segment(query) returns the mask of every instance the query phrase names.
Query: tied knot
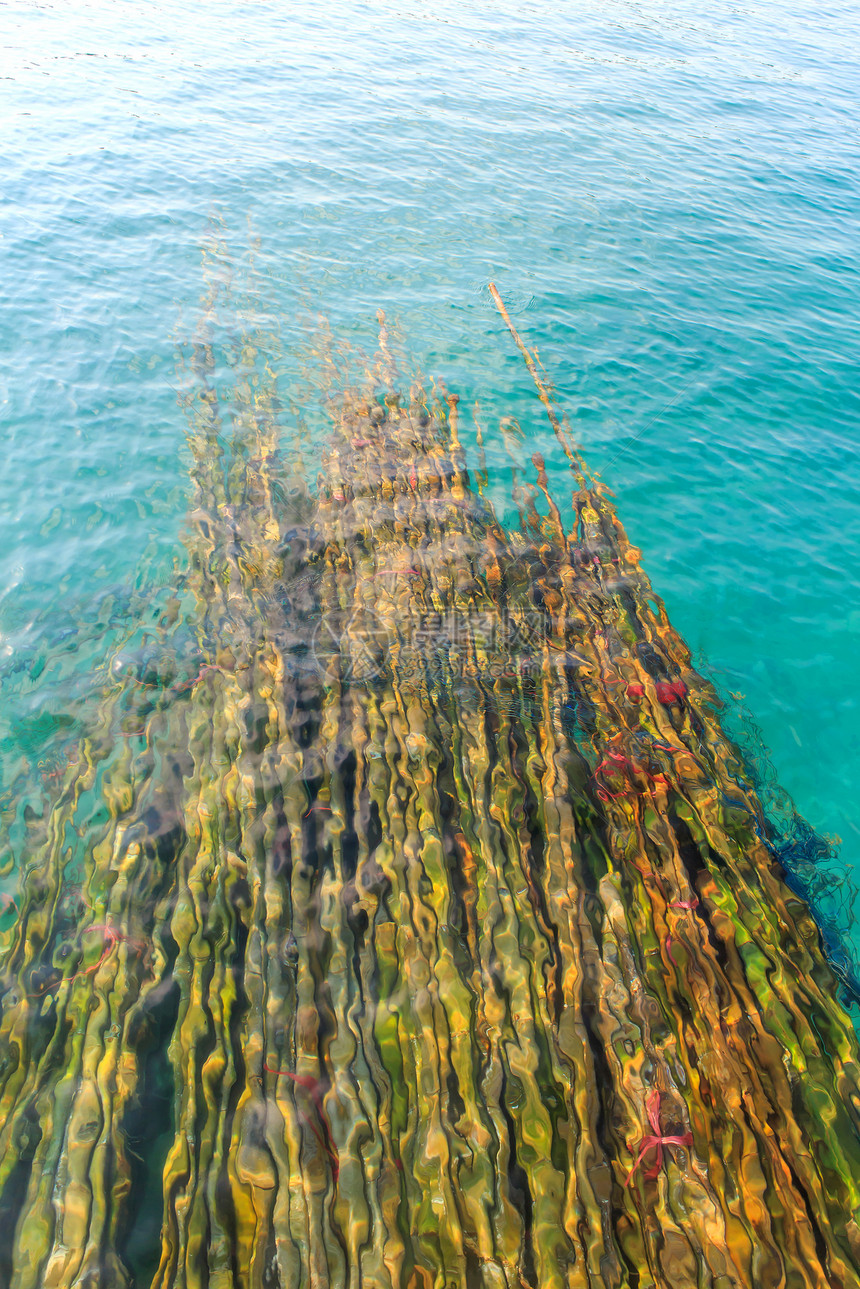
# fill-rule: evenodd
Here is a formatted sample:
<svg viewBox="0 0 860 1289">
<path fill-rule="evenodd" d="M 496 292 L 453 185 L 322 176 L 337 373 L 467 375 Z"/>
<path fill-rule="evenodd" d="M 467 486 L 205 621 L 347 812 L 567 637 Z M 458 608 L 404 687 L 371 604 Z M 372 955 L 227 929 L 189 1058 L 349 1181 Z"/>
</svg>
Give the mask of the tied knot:
<svg viewBox="0 0 860 1289">
<path fill-rule="evenodd" d="M 695 896 L 690 900 L 678 900 L 671 902 L 668 906 L 669 908 L 693 911 L 699 906 L 699 899 Z"/>
<path fill-rule="evenodd" d="M 650 1179 L 656 1177 L 663 1163 L 664 1149 L 669 1146 L 691 1147 L 693 1139 L 689 1131 L 682 1134 L 663 1134 L 660 1124 L 660 1106 L 662 1094 L 659 1090 L 652 1090 L 646 1096 L 646 1114 L 652 1131 L 643 1138 L 638 1154 L 625 1182 L 625 1186 L 629 1186 L 634 1174 L 648 1151 L 653 1149 L 657 1152 L 654 1166 L 646 1171 L 645 1176 Z"/>
</svg>

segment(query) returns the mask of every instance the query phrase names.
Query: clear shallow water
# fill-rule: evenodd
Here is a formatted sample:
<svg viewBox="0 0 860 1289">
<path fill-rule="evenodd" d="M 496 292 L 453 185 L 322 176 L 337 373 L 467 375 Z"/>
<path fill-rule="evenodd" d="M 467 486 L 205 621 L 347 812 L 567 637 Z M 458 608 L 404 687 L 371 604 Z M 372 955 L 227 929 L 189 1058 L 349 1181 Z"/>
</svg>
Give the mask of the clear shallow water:
<svg viewBox="0 0 860 1289">
<path fill-rule="evenodd" d="M 543 3 L 521 6 L 208 5 L 10 5 L 3 10 L 5 155 L 0 252 L 0 338 L 5 469 L 0 484 L 0 629 L 3 633 L 5 774 L 26 758 L 36 774 L 74 730 L 107 649 L 129 617 L 129 586 L 170 581 L 186 494 L 185 426 L 174 395 L 174 339 L 188 336 L 201 287 L 200 248 L 212 220 L 221 221 L 241 278 L 253 285 L 245 315 L 280 332 L 275 361 L 293 418 L 299 408 L 301 375 L 292 344 L 306 336 L 305 315 L 321 309 L 341 337 L 372 348 L 378 307 L 395 319 L 425 367 L 480 407 L 485 425 L 512 411 L 555 460 L 531 387 L 484 288 L 492 277 L 556 382 L 590 462 L 617 494 L 619 511 L 679 629 L 727 692 L 743 693 L 782 784 L 814 826 L 844 840 L 817 907 L 841 932 L 846 953 L 860 961 L 860 935 L 848 901 L 860 887 L 855 661 L 860 633 L 857 524 L 858 398 L 851 381 L 858 354 L 858 18 L 846 7 L 599 5 L 564 11 Z"/>
</svg>

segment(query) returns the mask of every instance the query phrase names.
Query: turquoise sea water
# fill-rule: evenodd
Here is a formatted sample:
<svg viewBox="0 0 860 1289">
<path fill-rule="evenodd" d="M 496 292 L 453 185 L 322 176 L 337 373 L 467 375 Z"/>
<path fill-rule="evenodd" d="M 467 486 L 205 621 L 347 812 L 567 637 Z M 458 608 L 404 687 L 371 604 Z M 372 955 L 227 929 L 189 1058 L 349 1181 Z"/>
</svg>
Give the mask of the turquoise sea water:
<svg viewBox="0 0 860 1289">
<path fill-rule="evenodd" d="M 860 352 L 860 170 L 860 17 L 851 5 L 600 3 L 397 4 L 61 3 L 3 7 L 4 178 L 0 203 L 0 391 L 4 468 L 0 473 L 0 662 L 4 775 L 49 773 L 80 724 L 106 654 L 140 604 L 134 590 L 170 582 L 186 498 L 185 426 L 175 393 L 175 345 L 190 334 L 203 285 L 200 247 L 219 229 L 242 284 L 241 324 L 273 333 L 271 361 L 282 379 L 287 430 L 301 419 L 301 372 L 296 350 L 319 311 L 342 339 L 373 349 L 376 309 L 385 309 L 426 369 L 480 408 L 499 496 L 508 489 L 492 427 L 512 412 L 563 473 L 525 370 L 485 290 L 494 278 L 525 337 L 538 348 L 592 466 L 617 494 L 619 511 L 674 622 L 726 695 L 743 695 L 780 782 L 815 829 L 842 838 L 834 858 L 822 862 L 811 892 L 820 918 L 860 973 L 860 817 L 856 808 L 860 535 L 856 520 L 860 403 L 854 379 Z M 739 707 L 734 722 L 758 746 Z"/>
</svg>

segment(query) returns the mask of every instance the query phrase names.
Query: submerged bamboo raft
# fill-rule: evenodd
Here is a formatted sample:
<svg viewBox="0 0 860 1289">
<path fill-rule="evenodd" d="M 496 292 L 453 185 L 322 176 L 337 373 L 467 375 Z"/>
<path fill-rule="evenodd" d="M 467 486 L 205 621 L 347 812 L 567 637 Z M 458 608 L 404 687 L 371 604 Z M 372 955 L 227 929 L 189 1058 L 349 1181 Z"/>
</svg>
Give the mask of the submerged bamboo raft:
<svg viewBox="0 0 860 1289">
<path fill-rule="evenodd" d="M 788 887 L 744 758 L 720 729 L 718 696 L 694 670 L 610 503 L 569 442 L 531 354 L 520 344 L 574 472 L 571 521 L 551 497 L 543 459 L 516 492 L 520 525 L 504 527 L 464 459 L 456 394 L 398 382 L 383 324 L 376 370 L 330 399 L 335 416 L 316 485 L 282 466 L 275 389 L 250 338 L 238 346 L 229 401 L 218 396 L 211 332 L 217 301 L 213 287 L 195 344 L 189 409 L 192 480 L 187 575 L 142 666 L 113 676 L 92 729 L 40 817 L 31 819 L 15 922 L 3 944 L 0 1037 L 0 1208 L 11 1236 L 0 1251 L 0 1280 L 18 1289 L 152 1285 L 153 1289 L 358 1289 L 733 1287 L 851 1289 L 860 1282 L 860 1096 L 857 1042 L 807 908 Z M 181 605 L 196 627 L 197 655 L 181 664 L 175 638 Z"/>
</svg>

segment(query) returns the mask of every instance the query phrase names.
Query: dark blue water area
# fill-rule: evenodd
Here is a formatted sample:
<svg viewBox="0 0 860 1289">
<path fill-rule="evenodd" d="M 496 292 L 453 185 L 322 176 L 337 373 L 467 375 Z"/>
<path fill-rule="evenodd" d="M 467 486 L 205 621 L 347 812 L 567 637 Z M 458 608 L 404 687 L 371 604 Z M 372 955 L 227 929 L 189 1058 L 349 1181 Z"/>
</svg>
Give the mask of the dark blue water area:
<svg viewBox="0 0 860 1289">
<path fill-rule="evenodd" d="M 181 367 L 213 262 L 224 282 L 223 317 L 262 346 L 280 382 L 285 453 L 321 433 L 325 417 L 308 393 L 323 316 L 339 344 L 373 352 L 378 308 L 424 371 L 457 389 L 484 429 L 493 500 L 509 507 L 510 477 L 499 419 L 515 416 L 530 450 L 545 451 L 557 494 L 567 496 L 567 476 L 528 376 L 485 287 L 494 279 L 526 340 L 536 346 L 590 464 L 616 494 L 618 509 L 674 622 L 729 703 L 730 724 L 824 842 L 791 840 L 783 850 L 849 977 L 860 975 L 860 828 L 854 786 L 860 773 L 855 665 L 860 639 L 858 487 L 860 323 L 858 134 L 860 19 L 852 5 L 652 3 L 429 5 L 171 3 L 9 4 L 3 10 L 4 185 L 0 205 L 0 399 L 5 468 L 0 479 L 0 613 L 4 784 L 50 775 L 87 720 L 110 659 L 137 648 L 133 629 L 168 596 L 182 562 L 180 532 L 189 488 Z"/>
</svg>

